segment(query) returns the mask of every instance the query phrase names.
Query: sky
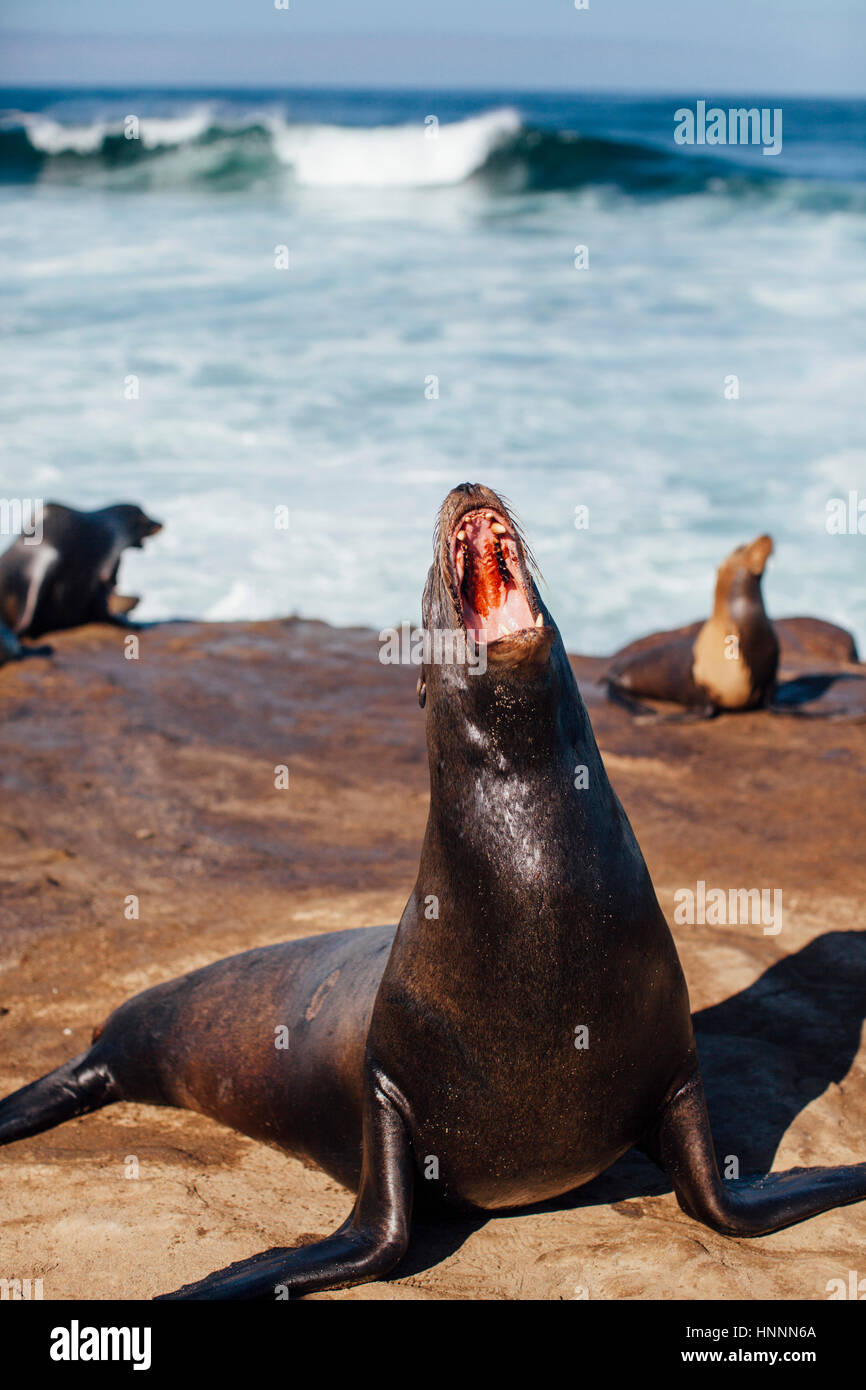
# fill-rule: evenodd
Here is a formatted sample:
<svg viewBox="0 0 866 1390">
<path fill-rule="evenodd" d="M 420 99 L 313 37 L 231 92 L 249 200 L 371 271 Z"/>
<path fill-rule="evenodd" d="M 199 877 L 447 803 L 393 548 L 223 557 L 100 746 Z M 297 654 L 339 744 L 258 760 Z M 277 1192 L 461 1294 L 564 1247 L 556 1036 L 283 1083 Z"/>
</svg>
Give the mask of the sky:
<svg viewBox="0 0 866 1390">
<path fill-rule="evenodd" d="M 135 5 L 117 0 L 0 0 L 0 85 L 317 86 L 660 91 L 702 94 L 752 93 L 866 95 L 866 0 L 588 0 L 589 9 L 576 10 L 574 0 L 359 0 L 288 0 L 290 9 L 276 9 L 277 0 L 149 0 Z"/>
</svg>

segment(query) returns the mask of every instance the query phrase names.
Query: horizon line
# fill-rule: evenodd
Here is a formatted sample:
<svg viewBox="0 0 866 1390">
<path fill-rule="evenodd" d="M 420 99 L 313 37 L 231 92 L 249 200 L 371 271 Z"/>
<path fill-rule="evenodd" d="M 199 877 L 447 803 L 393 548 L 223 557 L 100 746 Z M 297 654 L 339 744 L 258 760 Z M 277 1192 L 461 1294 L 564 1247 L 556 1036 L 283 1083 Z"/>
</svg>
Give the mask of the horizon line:
<svg viewBox="0 0 866 1390">
<path fill-rule="evenodd" d="M 518 93 L 527 96 L 549 97 L 602 96 L 641 97 L 691 96 L 696 100 L 706 99 L 706 88 L 703 94 L 676 87 L 641 88 L 584 86 L 572 88 L 524 86 L 513 84 L 501 86 L 486 83 L 450 85 L 439 83 L 435 85 L 401 83 L 390 85 L 362 82 L 351 84 L 324 81 L 307 84 L 274 84 L 267 82 L 169 82 L 163 83 L 127 81 L 119 82 L 91 82 L 66 79 L 58 82 L 36 81 L 0 82 L 0 92 L 70 92 L 109 93 L 133 90 L 137 92 L 206 94 L 210 92 L 314 93 L 325 92 L 395 94 L 415 93 L 427 95 L 445 91 L 458 94 L 483 95 Z M 845 90 L 804 92 L 749 89 L 753 94 L 771 100 L 822 101 L 855 100 L 866 104 L 866 91 Z M 716 100 L 746 99 L 746 92 L 719 91 Z"/>
</svg>

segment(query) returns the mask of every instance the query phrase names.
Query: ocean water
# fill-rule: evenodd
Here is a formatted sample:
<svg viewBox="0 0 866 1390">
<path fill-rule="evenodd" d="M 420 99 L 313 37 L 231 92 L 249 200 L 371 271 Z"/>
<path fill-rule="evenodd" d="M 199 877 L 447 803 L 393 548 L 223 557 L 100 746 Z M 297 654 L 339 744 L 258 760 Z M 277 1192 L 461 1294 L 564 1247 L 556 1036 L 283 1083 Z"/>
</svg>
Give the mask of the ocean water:
<svg viewBox="0 0 866 1390">
<path fill-rule="evenodd" d="M 866 536 L 827 534 L 826 502 L 855 490 L 866 500 L 866 103 L 712 98 L 713 104 L 782 107 L 783 150 L 774 158 L 753 147 L 677 147 L 673 111 L 694 99 L 346 93 L 0 92 L 0 380 L 0 497 L 53 499 L 84 507 L 134 499 L 168 524 L 161 537 L 123 560 L 122 588 L 143 594 L 141 617 L 264 618 L 290 613 L 379 628 L 417 616 L 436 511 L 446 491 L 463 480 L 487 482 L 510 499 L 534 546 L 551 608 L 572 648 L 604 653 L 642 632 L 707 613 L 717 564 L 733 546 L 769 530 L 777 545 L 764 586 L 771 613 L 815 613 L 849 625 L 866 647 Z M 575 507 L 588 507 L 588 527 L 575 527 Z M 588 268 L 575 268 L 577 246 L 588 247 Z M 725 398 L 729 377 L 739 378 L 739 399 Z M 123 134 L 128 116 L 138 119 L 137 140 Z M 288 509 L 288 529 L 275 525 L 275 509 Z"/>
</svg>

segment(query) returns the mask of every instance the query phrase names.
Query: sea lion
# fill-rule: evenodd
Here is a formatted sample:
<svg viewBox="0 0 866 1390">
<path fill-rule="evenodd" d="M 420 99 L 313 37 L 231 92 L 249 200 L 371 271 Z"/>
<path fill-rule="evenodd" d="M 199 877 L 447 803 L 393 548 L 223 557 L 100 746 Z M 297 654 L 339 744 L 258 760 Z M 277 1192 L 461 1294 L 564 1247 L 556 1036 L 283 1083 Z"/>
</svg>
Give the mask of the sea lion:
<svg viewBox="0 0 866 1390">
<path fill-rule="evenodd" d="M 350 1215 L 333 1235 L 300 1248 L 268 1250 L 166 1297 L 274 1299 L 376 1279 L 395 1269 L 409 1245 L 413 1206 L 492 1212 L 553 1198 L 589 1181 L 635 1144 L 643 1146 L 670 1175 L 682 1207 L 694 1218 L 732 1236 L 757 1236 L 866 1195 L 866 1164 L 728 1184 L 719 1176 L 710 1134 L 683 971 L 639 847 L 608 778 L 557 627 L 539 594 L 522 537 L 502 498 L 480 484 L 463 484 L 442 505 L 422 605 L 424 630 L 484 646 L 485 662 L 460 661 L 461 643 L 426 651 L 422 671 L 430 776 L 430 806 L 417 880 L 399 925 L 344 931 L 246 952 L 145 991 L 110 1015 L 88 1051 L 0 1102 L 0 1143 L 9 1143 L 121 1099 L 191 1108 L 318 1164 L 358 1194 Z"/>
<path fill-rule="evenodd" d="M 823 619 L 797 616 L 788 618 L 773 618 L 772 623 L 780 648 L 780 666 L 787 665 L 801 666 L 805 662 L 835 663 L 845 666 L 857 666 L 861 664 L 855 638 L 848 629 Z M 703 625 L 703 621 L 699 620 L 676 628 L 654 632 L 632 641 L 608 660 L 608 670 L 612 663 L 623 664 L 630 662 L 632 658 L 675 641 L 688 640 L 692 645 Z"/>
<path fill-rule="evenodd" d="M 670 634 L 666 640 L 648 643 L 639 650 L 627 649 L 613 657 L 605 676 L 608 696 L 636 712 L 650 713 L 635 697 L 670 701 L 687 707 L 699 717 L 710 717 L 722 710 L 749 710 L 771 702 L 779 663 L 779 642 L 764 607 L 760 581 L 774 544 L 769 536 L 763 535 L 733 551 L 718 569 L 712 616 L 696 630 Z"/>
<path fill-rule="evenodd" d="M 57 503 L 48 503 L 41 511 L 41 538 L 18 536 L 0 559 L 0 620 L 18 637 L 35 638 L 47 632 L 63 630 L 90 622 L 116 621 L 136 606 L 138 599 L 117 594 L 115 588 L 121 555 L 126 548 L 142 548 L 144 540 L 160 531 L 161 524 L 148 517 L 138 505 L 120 504 L 85 513 Z"/>
</svg>

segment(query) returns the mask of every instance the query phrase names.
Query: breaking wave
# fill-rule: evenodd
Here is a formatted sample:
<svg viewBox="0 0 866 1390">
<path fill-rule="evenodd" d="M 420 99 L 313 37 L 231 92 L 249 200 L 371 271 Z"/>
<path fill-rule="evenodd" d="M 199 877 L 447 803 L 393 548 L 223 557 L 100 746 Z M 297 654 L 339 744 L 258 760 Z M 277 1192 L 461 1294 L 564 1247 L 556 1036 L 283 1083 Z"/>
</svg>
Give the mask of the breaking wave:
<svg viewBox="0 0 866 1390">
<path fill-rule="evenodd" d="M 570 190 L 591 186 L 614 188 L 630 194 L 665 196 L 709 191 L 736 194 L 773 193 L 796 182 L 760 165 L 654 145 L 524 125 L 517 109 L 502 107 L 452 122 L 361 126 L 289 121 L 278 109 L 229 118 L 208 104 L 198 104 L 176 115 L 142 117 L 132 133 L 120 118 L 66 124 L 42 112 L 8 111 L 0 117 L 0 182 L 95 182 L 123 188 L 195 187 L 229 190 L 282 180 L 317 188 L 398 189 L 452 186 L 474 180 L 506 193 Z M 796 183 L 797 201 L 816 206 L 864 208 L 862 188 L 801 180 Z"/>
</svg>

